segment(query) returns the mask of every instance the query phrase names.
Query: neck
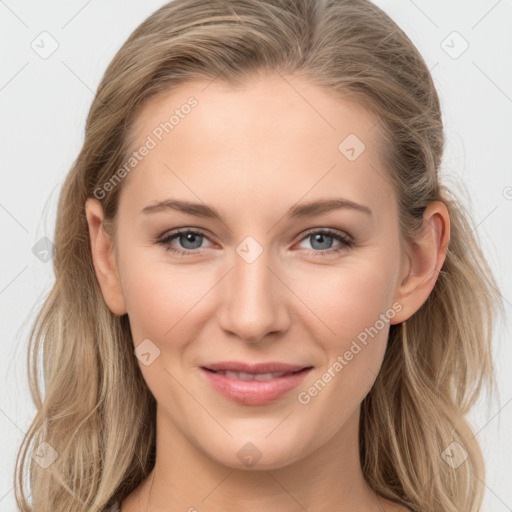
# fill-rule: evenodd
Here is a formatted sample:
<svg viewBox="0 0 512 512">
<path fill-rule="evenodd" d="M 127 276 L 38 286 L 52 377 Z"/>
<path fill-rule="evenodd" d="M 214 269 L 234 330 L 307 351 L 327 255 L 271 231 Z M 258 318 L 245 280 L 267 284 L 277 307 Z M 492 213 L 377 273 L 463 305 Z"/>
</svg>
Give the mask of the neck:
<svg viewBox="0 0 512 512">
<path fill-rule="evenodd" d="M 382 511 L 373 491 L 369 489 L 362 475 L 358 447 L 359 408 L 345 423 L 342 429 L 325 444 L 303 457 L 283 467 L 267 469 L 241 469 L 228 467 L 214 460 L 189 441 L 157 407 L 157 455 L 154 469 L 137 490 L 127 498 L 126 504 L 136 503 L 135 509 L 141 512 L 167 512 L 171 503 L 173 510 L 199 512 L 203 510 L 223 512 L 295 512 L 302 509 L 312 512 L 323 512 L 335 510 L 339 512 L 352 512 L 357 510 Z M 123 511 L 132 509 L 123 503 Z"/>
</svg>

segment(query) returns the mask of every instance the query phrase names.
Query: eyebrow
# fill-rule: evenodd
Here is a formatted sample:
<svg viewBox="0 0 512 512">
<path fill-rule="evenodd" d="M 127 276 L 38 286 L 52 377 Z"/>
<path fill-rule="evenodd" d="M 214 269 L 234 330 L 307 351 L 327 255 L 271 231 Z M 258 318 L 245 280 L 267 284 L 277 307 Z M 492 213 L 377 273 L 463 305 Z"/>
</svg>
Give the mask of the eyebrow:
<svg viewBox="0 0 512 512">
<path fill-rule="evenodd" d="M 361 212 L 366 214 L 372 217 L 372 211 L 368 207 L 343 198 L 332 198 L 330 199 L 321 199 L 292 206 L 287 213 L 287 217 L 295 219 L 318 215 L 340 209 L 349 209 Z M 145 206 L 140 213 L 144 214 L 148 214 L 161 212 L 170 209 L 178 211 L 198 217 L 216 219 L 224 222 L 222 217 L 216 209 L 203 203 L 197 203 L 180 200 L 168 199 Z"/>
</svg>

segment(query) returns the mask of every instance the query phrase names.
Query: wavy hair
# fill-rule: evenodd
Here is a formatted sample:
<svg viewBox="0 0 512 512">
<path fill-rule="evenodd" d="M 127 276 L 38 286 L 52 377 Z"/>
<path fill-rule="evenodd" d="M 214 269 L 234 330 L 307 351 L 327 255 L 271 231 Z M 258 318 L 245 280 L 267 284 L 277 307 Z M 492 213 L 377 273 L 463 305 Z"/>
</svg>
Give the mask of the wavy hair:
<svg viewBox="0 0 512 512">
<path fill-rule="evenodd" d="M 371 111 L 378 119 L 382 160 L 397 194 L 401 240 L 412 240 L 422 224 L 424 208 L 435 199 L 445 202 L 451 219 L 451 242 L 433 290 L 421 308 L 404 323 L 391 326 L 381 371 L 361 406 L 359 448 L 363 474 L 369 485 L 382 496 L 404 503 L 416 512 L 475 512 L 481 509 L 485 479 L 484 462 L 479 444 L 466 417 L 486 385 L 492 390 L 494 382 L 491 346 L 495 315 L 501 304 L 497 286 L 474 231 L 470 213 L 439 179 L 444 140 L 440 103 L 430 72 L 414 44 L 391 18 L 368 0 L 174 0 L 155 11 L 133 31 L 104 72 L 87 118 L 84 142 L 60 192 L 55 230 L 54 283 L 31 328 L 27 359 L 30 390 L 37 412 L 18 451 L 14 478 L 16 502 L 22 512 L 97 512 L 114 500 L 122 500 L 146 478 L 155 464 L 156 403 L 143 378 L 135 357 L 128 317 L 114 315 L 106 305 L 94 271 L 84 202 L 122 166 L 131 147 L 133 122 L 148 100 L 191 80 L 210 78 L 233 86 L 246 85 L 260 71 L 299 76 Z M 106 221 L 115 220 L 122 181 L 101 197 Z M 442 455 L 456 448 L 468 453 L 466 461 L 455 469 Z M 30 456 L 35 452 L 55 460 L 46 468 Z M 28 468 L 28 488 L 23 478 Z"/>
</svg>

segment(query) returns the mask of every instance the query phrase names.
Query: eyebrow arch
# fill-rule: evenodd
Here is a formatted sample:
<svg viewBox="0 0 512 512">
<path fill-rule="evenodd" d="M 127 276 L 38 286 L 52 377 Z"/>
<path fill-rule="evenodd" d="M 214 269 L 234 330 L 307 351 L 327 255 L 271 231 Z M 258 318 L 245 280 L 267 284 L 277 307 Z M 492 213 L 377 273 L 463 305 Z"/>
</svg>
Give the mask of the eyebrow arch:
<svg viewBox="0 0 512 512">
<path fill-rule="evenodd" d="M 318 215 L 339 209 L 351 209 L 372 216 L 372 211 L 368 207 L 343 198 L 332 198 L 328 199 L 322 199 L 295 205 L 288 210 L 287 215 L 290 218 L 301 218 Z M 171 209 L 199 217 L 216 219 L 224 222 L 221 216 L 216 209 L 205 204 L 179 200 L 168 199 L 145 206 L 140 213 L 147 214 L 155 213 Z"/>
</svg>

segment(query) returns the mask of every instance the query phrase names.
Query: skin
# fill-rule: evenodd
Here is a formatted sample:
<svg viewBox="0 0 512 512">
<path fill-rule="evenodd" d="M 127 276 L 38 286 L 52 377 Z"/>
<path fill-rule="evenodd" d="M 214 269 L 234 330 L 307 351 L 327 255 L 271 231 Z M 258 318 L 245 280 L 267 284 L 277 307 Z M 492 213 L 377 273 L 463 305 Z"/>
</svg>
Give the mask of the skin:
<svg viewBox="0 0 512 512">
<path fill-rule="evenodd" d="M 137 360 L 146 383 L 157 400 L 157 457 L 154 472 L 122 502 L 122 511 L 244 511 L 395 511 L 407 509 L 381 497 L 380 504 L 363 479 L 358 451 L 358 427 L 361 402 L 370 390 L 383 361 L 390 324 L 403 322 L 421 307 L 433 288 L 449 242 L 449 215 L 443 202 L 432 202 L 425 212 L 424 228 L 413 244 L 400 245 L 396 199 L 377 152 L 377 120 L 365 110 L 299 78 L 267 74 L 255 77 L 247 87 L 235 88 L 208 81 L 191 82 L 147 104 L 136 120 L 134 149 L 140 147 L 158 124 L 193 95 L 199 104 L 139 163 L 121 185 L 118 228 L 112 241 L 100 226 L 104 215 L 99 200 L 90 198 L 86 206 L 95 271 L 108 307 L 117 315 L 128 313 L 135 347 L 148 338 L 161 352 L 148 367 Z M 268 405 L 252 406 L 235 403 L 218 394 L 200 373 L 199 366 L 224 359 L 254 362 L 278 361 L 315 367 L 300 386 Z M 297 401 L 298 392 L 308 390 L 359 335 L 395 304 L 402 308 L 307 405 Z M 297 203 L 339 196 L 371 208 L 371 215 L 347 208 L 300 219 L 286 218 L 286 211 Z M 151 214 L 140 213 L 145 206 L 170 197 L 212 205 L 221 213 L 223 221 L 198 217 L 171 209 Z M 317 244 L 313 236 L 304 234 L 309 228 L 332 229 L 353 237 L 357 245 L 326 256 L 321 254 L 343 244 L 336 237 Z M 157 241 L 176 228 L 201 228 L 206 236 L 197 238 L 195 246 L 179 235 L 166 245 L 192 253 L 185 256 L 171 253 Z M 337 149 L 341 141 L 352 132 L 367 148 L 352 162 Z M 264 251 L 249 265 L 235 250 L 247 236 L 253 237 Z M 262 458 L 249 469 L 236 454 L 248 441 L 256 446 Z"/>
</svg>

